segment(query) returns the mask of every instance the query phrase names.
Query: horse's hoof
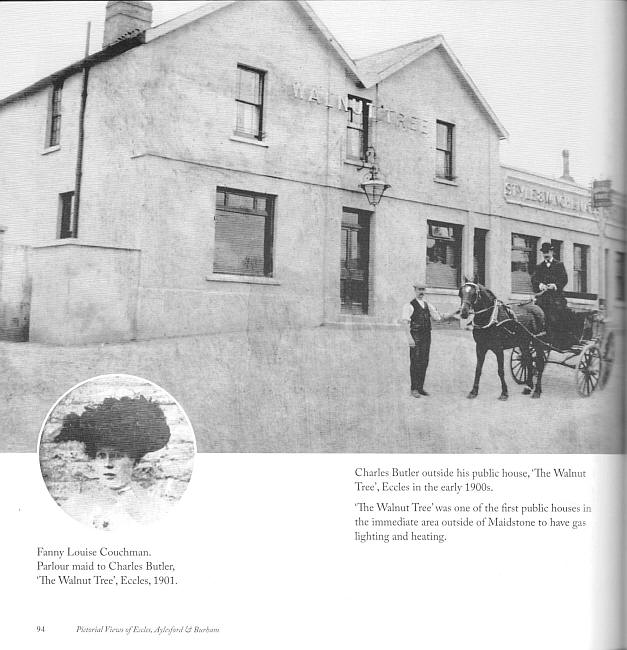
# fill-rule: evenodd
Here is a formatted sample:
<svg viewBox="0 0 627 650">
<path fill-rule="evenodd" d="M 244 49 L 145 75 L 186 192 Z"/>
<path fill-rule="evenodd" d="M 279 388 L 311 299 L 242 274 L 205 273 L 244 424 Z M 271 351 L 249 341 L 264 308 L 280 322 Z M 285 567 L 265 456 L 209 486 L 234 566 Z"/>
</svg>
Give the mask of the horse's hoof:
<svg viewBox="0 0 627 650">
<path fill-rule="evenodd" d="M 499 401 L 506 401 L 508 399 L 508 395 L 507 394 L 503 394 L 498 397 Z"/>
<path fill-rule="evenodd" d="M 523 395 L 530 395 L 532 391 L 530 388 L 524 388 L 522 392 Z"/>
<path fill-rule="evenodd" d="M 536 399 L 540 398 L 541 394 L 539 393 L 534 392 L 532 395 L 532 399 Z"/>
<path fill-rule="evenodd" d="M 468 399 L 473 399 L 477 397 L 477 393 L 470 392 L 467 396 Z"/>
</svg>

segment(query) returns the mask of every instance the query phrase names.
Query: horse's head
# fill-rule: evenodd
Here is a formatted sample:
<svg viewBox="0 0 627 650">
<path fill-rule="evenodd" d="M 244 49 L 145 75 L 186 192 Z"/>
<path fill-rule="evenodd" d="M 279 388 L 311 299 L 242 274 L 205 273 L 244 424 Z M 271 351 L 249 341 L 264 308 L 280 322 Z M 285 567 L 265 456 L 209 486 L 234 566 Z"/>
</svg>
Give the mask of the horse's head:
<svg viewBox="0 0 627 650">
<path fill-rule="evenodd" d="M 459 290 L 459 296 L 461 300 L 461 311 L 460 316 L 464 319 L 468 318 L 470 309 L 474 306 L 477 300 L 479 292 L 479 284 L 466 280 Z"/>
</svg>

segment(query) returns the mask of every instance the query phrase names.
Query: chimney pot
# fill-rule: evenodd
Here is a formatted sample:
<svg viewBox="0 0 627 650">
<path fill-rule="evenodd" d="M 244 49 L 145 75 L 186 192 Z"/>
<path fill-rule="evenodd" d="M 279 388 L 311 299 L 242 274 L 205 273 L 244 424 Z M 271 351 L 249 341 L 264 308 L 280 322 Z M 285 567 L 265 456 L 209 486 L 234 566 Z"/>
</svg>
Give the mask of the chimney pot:
<svg viewBox="0 0 627 650">
<path fill-rule="evenodd" d="M 124 0 L 107 1 L 104 31 L 103 44 L 103 49 L 118 41 L 135 35 L 151 27 L 152 19 L 152 5 L 148 2 Z"/>
<path fill-rule="evenodd" d="M 560 179 L 569 182 L 574 183 L 574 179 L 570 176 L 569 165 L 569 150 L 565 149 L 562 151 L 563 163 L 563 174 Z"/>
</svg>

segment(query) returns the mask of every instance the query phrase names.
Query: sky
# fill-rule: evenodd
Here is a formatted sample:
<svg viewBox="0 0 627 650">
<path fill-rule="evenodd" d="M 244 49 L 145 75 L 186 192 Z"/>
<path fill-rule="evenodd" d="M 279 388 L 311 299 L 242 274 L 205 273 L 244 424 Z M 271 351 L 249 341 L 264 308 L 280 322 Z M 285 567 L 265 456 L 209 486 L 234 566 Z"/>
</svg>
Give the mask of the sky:
<svg viewBox="0 0 627 650">
<path fill-rule="evenodd" d="M 562 149 L 570 150 L 570 170 L 577 183 L 588 186 L 592 179 L 611 178 L 615 188 L 624 191 L 625 91 L 625 26 L 627 3 L 617 0 L 340 0 L 309 2 L 316 12 L 352 59 L 436 34 L 442 35 L 510 135 L 501 145 L 501 161 L 505 164 L 556 178 L 562 174 Z M 84 56 L 87 21 L 91 21 L 90 53 L 100 50 L 106 2 L 0 2 L 0 97 L 4 97 Z M 152 2 L 154 26 L 205 3 L 179 1 L 175 2 Z"/>
</svg>

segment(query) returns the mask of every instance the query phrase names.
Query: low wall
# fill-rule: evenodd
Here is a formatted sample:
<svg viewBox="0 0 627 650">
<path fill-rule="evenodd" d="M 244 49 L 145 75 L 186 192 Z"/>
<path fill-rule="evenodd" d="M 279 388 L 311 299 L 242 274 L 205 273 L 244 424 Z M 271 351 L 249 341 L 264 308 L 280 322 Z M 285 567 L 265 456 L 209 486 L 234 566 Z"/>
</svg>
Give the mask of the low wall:
<svg viewBox="0 0 627 650">
<path fill-rule="evenodd" d="M 31 290 L 31 280 L 29 272 L 29 247 L 21 245 L 2 243 L 2 233 L 0 229 L 0 340 L 24 341 L 28 339 Z"/>
<path fill-rule="evenodd" d="M 49 245 L 34 247 L 31 255 L 32 277 L 32 289 L 30 323 L 30 341 L 61 345 L 77 345 L 89 343 L 118 342 L 134 339 L 136 335 L 136 311 L 139 277 L 140 251 L 136 249 L 107 247 L 87 244 L 76 240 L 62 240 Z"/>
</svg>

